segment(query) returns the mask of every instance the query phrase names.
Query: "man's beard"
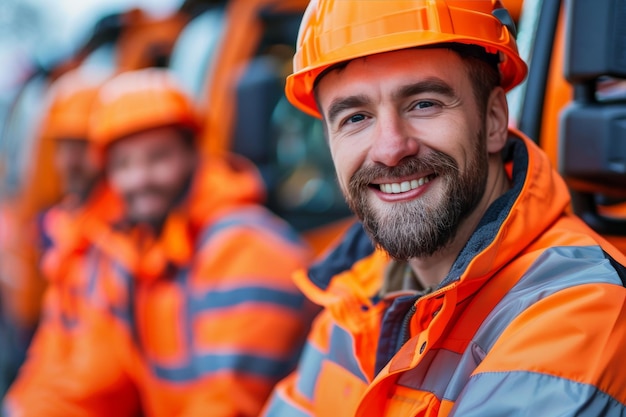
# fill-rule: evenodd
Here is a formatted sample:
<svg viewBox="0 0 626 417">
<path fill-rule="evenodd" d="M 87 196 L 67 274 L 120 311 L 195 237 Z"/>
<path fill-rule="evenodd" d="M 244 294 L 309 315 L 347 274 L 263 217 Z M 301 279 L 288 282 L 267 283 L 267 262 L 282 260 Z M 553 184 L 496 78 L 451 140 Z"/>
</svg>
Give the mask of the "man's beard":
<svg viewBox="0 0 626 417">
<path fill-rule="evenodd" d="M 141 194 L 148 195 L 153 194 L 168 201 L 162 213 L 156 213 L 151 216 L 141 215 L 135 212 L 131 209 L 127 210 L 127 219 L 131 224 L 136 225 L 140 224 L 149 227 L 159 234 L 163 226 L 169 215 L 172 211 L 177 206 L 184 200 L 188 193 L 193 180 L 193 170 L 182 179 L 182 184 L 169 188 L 161 187 L 153 185 L 149 185 L 139 190 L 135 190 L 122 195 L 127 207 L 132 207 L 134 204 L 134 200 L 138 198 Z"/>
<path fill-rule="evenodd" d="M 486 149 L 486 141 L 482 129 L 478 134 L 472 155 L 469 155 L 466 171 L 461 173 L 455 160 L 440 151 L 432 151 L 420 158 L 414 157 L 408 158 L 399 165 L 392 167 L 377 165 L 361 168 L 351 178 L 346 199 L 349 206 L 361 220 L 366 231 L 377 246 L 381 247 L 393 258 L 404 261 L 413 258 L 421 258 L 431 256 L 443 248 L 454 239 L 460 224 L 477 206 L 485 191 L 488 168 L 488 159 Z M 430 173 L 435 172 L 436 178 L 440 183 L 440 192 L 436 193 L 432 190 L 409 202 L 384 203 L 385 207 L 375 207 L 371 200 L 373 196 L 369 187 L 373 180 L 381 178 L 402 178 L 417 173 Z"/>
<path fill-rule="evenodd" d="M 69 178 L 66 183 L 66 193 L 75 196 L 82 205 L 88 198 L 95 186 L 101 178 L 99 175 L 87 173 L 81 170 L 74 170 L 69 173 Z"/>
</svg>

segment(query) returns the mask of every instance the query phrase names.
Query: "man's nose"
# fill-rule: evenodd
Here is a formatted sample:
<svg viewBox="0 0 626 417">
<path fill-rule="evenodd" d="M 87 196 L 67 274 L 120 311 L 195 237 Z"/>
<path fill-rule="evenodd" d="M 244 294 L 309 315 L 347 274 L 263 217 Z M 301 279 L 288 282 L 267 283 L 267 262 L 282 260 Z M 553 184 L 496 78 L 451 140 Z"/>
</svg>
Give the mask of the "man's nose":
<svg viewBox="0 0 626 417">
<path fill-rule="evenodd" d="M 370 152 L 370 156 L 373 161 L 388 166 L 395 166 L 403 159 L 408 156 L 413 156 L 417 154 L 419 150 L 419 143 L 416 137 L 412 135 L 408 125 L 409 122 L 393 111 L 389 112 L 380 113 L 377 118 L 377 127 L 375 133 L 375 137 Z"/>
<path fill-rule="evenodd" d="M 149 171 L 144 164 L 134 164 L 128 167 L 125 173 L 124 182 L 127 188 L 134 190 L 145 188 L 145 187 L 150 181 Z"/>
</svg>

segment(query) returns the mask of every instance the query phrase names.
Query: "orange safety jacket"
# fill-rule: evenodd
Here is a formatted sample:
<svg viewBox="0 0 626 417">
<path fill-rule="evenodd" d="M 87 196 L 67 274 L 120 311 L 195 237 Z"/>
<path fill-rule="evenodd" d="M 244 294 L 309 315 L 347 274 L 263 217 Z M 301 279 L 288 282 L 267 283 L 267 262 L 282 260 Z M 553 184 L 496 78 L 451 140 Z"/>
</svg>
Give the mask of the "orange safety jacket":
<svg viewBox="0 0 626 417">
<path fill-rule="evenodd" d="M 421 296 L 399 292 L 378 298 L 388 257 L 372 247 L 362 229 L 351 229 L 343 243 L 321 263 L 296 278 L 299 285 L 310 298 L 326 307 L 316 320 L 296 372 L 280 383 L 264 411 L 264 416 L 465 416 L 621 416 L 626 414 L 626 307 L 624 256 L 607 243 L 570 212 L 568 190 L 537 145 L 513 131 L 503 155 L 512 187 L 491 205 L 445 278 L 434 292 Z"/>
<path fill-rule="evenodd" d="M 259 204 L 264 195 L 258 175 L 249 163 L 233 158 L 232 160 L 212 159 L 200 170 L 184 202 L 168 216 L 159 238 L 151 239 L 136 229 L 130 232 L 106 228 L 90 234 L 90 246 L 74 265 L 80 273 L 72 273 L 70 284 L 63 277 L 46 294 L 47 316 L 37 334 L 26 363 L 3 403 L 5 416 L 256 416 L 277 381 L 293 369 L 316 310 L 296 288 L 291 280 L 292 271 L 308 264 L 310 253 L 290 227 Z"/>
<path fill-rule="evenodd" d="M 69 196 L 43 213 L 40 229 L 43 251 L 40 267 L 46 280 L 53 283 L 63 281 L 67 284 L 70 279 L 68 275 L 75 271 L 72 266 L 89 249 L 91 242 L 97 239 L 99 234 L 108 229 L 109 225 L 121 219 L 123 212 L 123 204 L 104 181 L 100 181 L 93 189 L 87 199 L 83 204 L 73 201 L 74 197 Z"/>
</svg>

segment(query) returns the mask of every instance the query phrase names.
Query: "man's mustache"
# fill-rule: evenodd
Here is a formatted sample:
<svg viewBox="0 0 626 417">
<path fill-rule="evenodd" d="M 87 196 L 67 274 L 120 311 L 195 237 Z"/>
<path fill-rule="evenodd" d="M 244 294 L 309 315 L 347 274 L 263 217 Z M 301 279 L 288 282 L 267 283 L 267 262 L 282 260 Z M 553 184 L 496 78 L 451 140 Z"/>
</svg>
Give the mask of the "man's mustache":
<svg viewBox="0 0 626 417">
<path fill-rule="evenodd" d="M 437 175 L 442 175 L 459 172 L 458 166 L 455 160 L 445 153 L 438 151 L 431 151 L 426 155 L 419 157 L 408 157 L 402 160 L 400 164 L 391 167 L 381 164 L 365 166 L 356 171 L 352 177 L 350 183 L 351 189 L 359 189 L 367 186 L 377 179 L 384 178 L 399 178 L 409 176 L 418 173 L 433 173 Z"/>
<path fill-rule="evenodd" d="M 123 195 L 124 200 L 128 202 L 132 202 L 139 198 L 156 196 L 154 197 L 161 197 L 169 195 L 167 191 L 159 187 L 147 187 L 140 189 L 127 192 Z"/>
</svg>

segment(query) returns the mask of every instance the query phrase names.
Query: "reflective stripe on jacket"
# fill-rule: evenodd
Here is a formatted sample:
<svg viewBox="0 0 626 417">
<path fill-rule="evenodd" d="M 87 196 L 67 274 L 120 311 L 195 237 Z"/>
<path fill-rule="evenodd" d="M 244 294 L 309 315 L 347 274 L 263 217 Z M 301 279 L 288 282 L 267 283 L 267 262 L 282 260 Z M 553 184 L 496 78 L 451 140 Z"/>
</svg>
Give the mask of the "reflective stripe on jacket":
<svg viewBox="0 0 626 417">
<path fill-rule="evenodd" d="M 513 131 L 504 156 L 513 187 L 491 206 L 438 289 L 417 299 L 414 295 L 377 298 L 387 260 L 384 254 L 374 250 L 361 229 L 353 228 L 335 254 L 296 279 L 308 297 L 326 308 L 315 322 L 297 371 L 280 383 L 265 410 L 264 416 L 520 416 L 524 415 L 577 416 L 626 416 L 626 373 L 622 368 L 626 356 L 625 257 L 570 213 L 568 190 L 543 153 L 530 140 Z"/>
<path fill-rule="evenodd" d="M 159 240 L 150 242 L 141 253 L 127 234 L 110 229 L 95 236 L 90 248 L 80 260 L 80 283 L 70 287 L 62 280 L 49 291 L 46 305 L 50 314 L 38 334 L 25 366 L 4 404 L 7 416 L 136 416 L 140 412 L 145 416 L 256 416 L 276 382 L 293 370 L 315 310 L 291 281 L 292 270 L 304 267 L 309 259 L 309 253 L 289 226 L 258 204 L 262 195 L 258 178 L 244 162 L 209 161 L 194 184 L 189 197 L 167 220 Z M 69 291 L 69 297 L 58 296 Z"/>
</svg>

